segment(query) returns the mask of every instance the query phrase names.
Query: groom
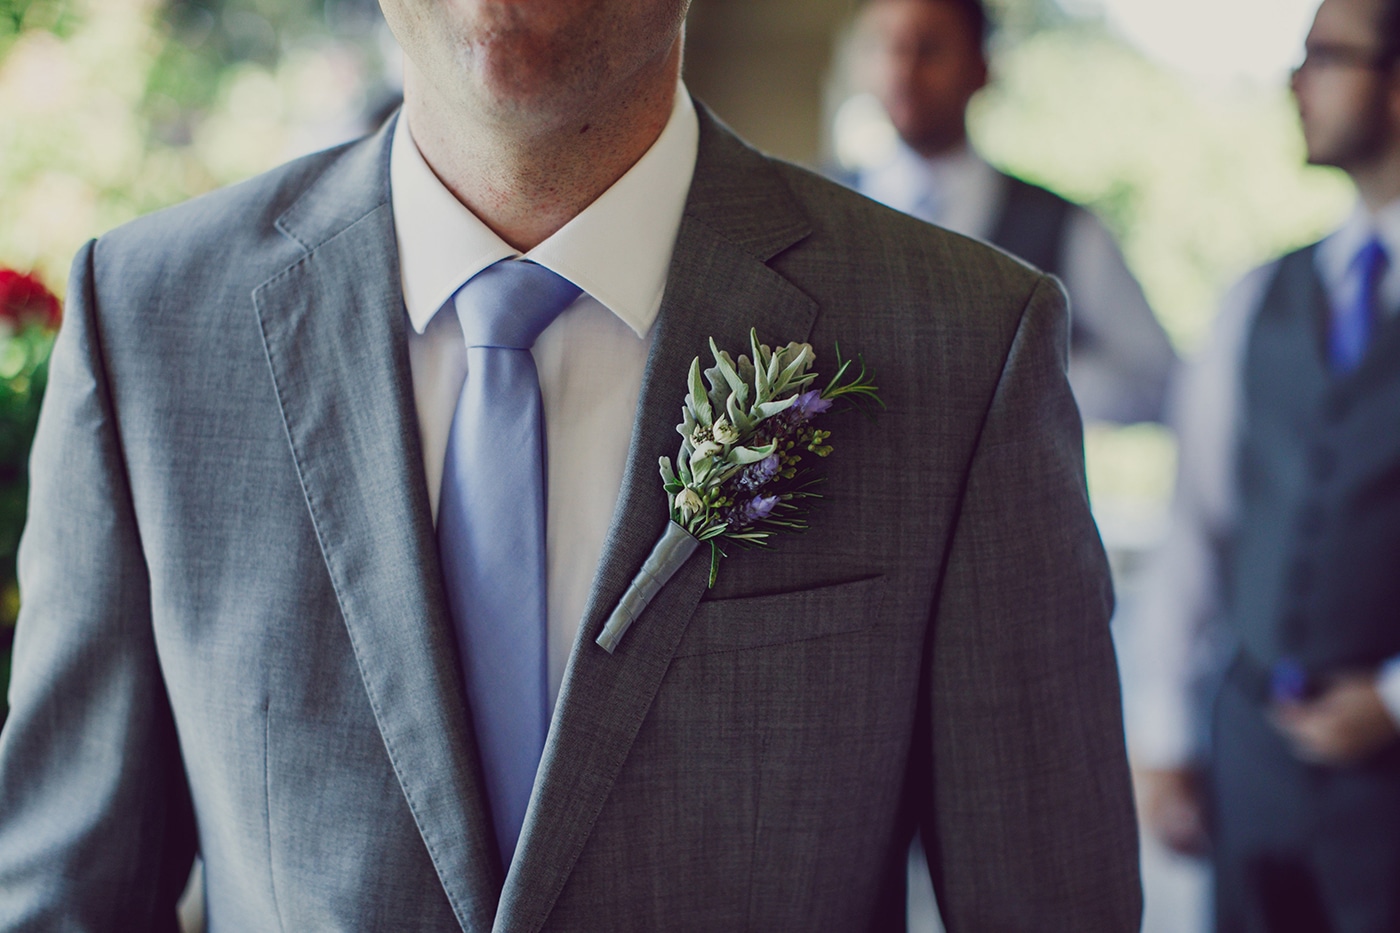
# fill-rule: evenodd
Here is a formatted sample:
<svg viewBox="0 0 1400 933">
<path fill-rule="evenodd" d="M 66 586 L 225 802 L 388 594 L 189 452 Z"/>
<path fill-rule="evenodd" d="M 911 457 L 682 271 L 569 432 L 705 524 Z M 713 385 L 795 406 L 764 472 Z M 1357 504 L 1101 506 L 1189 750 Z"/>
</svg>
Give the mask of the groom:
<svg viewBox="0 0 1400 933">
<path fill-rule="evenodd" d="M 949 929 L 1136 930 L 1139 912 L 1136 843 L 1107 620 L 1111 599 L 1105 562 L 1086 504 L 1077 413 L 1065 380 L 1066 307 L 1052 281 L 990 249 L 913 221 L 745 147 L 678 86 L 684 0 L 383 0 L 384 12 L 408 55 L 404 111 L 378 135 L 115 230 L 78 254 L 36 448 L 10 719 L 0 740 L 0 929 L 167 930 L 194 854 L 202 856 L 210 930 L 902 930 L 904 850 L 920 828 Z M 810 341 L 828 378 L 838 343 L 873 365 L 888 410 L 875 420 L 827 415 L 835 447 L 808 534 L 780 539 L 772 550 L 731 551 L 712 590 L 704 551 L 684 565 L 610 654 L 594 644 L 602 623 L 668 522 L 656 458 L 673 453 L 687 367 L 710 339 L 738 353 L 753 327 L 768 344 Z"/>
</svg>

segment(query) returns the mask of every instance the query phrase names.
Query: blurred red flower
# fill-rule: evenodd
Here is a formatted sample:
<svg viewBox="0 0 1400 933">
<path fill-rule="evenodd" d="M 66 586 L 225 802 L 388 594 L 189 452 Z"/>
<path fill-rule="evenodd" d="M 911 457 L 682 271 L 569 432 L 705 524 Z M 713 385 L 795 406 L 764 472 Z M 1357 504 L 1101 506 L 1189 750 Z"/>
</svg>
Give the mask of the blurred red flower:
<svg viewBox="0 0 1400 933">
<path fill-rule="evenodd" d="M 57 329 L 61 318 L 61 305 L 57 298 L 37 277 L 8 269 L 0 268 L 0 320 L 7 320 L 18 326 L 34 323 L 48 329 Z"/>
</svg>

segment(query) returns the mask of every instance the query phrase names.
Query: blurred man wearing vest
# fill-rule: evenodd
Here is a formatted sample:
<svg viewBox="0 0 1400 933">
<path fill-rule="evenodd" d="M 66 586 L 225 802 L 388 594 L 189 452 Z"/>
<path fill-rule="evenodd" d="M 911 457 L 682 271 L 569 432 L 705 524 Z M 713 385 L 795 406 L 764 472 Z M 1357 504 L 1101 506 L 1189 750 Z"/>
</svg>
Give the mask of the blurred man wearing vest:
<svg viewBox="0 0 1400 933">
<path fill-rule="evenodd" d="M 1155 644 L 1151 720 L 1136 723 L 1134 739 L 1139 762 L 1152 765 L 1146 802 L 1149 823 L 1168 844 L 1187 850 L 1204 848 L 1208 824 L 1217 868 L 1217 914 L 1221 931 L 1400 931 L 1400 473 L 1400 189 L 1400 3 L 1395 0 L 1323 0 L 1293 81 L 1311 163 L 1342 168 L 1356 184 L 1360 203 L 1336 233 L 1249 275 L 1229 297 L 1210 345 L 1185 385 L 1181 403 L 1182 450 L 1175 525 L 1143 601 Z M 1211 726 L 1196 729 L 1189 699 L 1203 659 L 1231 657 L 1216 696 Z M 1209 735 L 1209 779 L 1201 781 L 1191 765 L 1204 759 Z"/>
<path fill-rule="evenodd" d="M 994 244 L 1063 280 L 1070 295 L 1072 311 L 1070 381 L 1085 419 L 1127 422 L 1159 419 L 1175 354 L 1110 234 L 1093 215 L 1050 192 L 995 170 L 969 146 L 964 122 L 969 101 L 988 81 L 985 45 L 989 19 L 980 0 L 868 0 L 858 25 L 863 79 L 879 99 L 902 141 L 890 159 L 858 174 L 854 184 L 862 193 L 921 219 Z"/>
</svg>

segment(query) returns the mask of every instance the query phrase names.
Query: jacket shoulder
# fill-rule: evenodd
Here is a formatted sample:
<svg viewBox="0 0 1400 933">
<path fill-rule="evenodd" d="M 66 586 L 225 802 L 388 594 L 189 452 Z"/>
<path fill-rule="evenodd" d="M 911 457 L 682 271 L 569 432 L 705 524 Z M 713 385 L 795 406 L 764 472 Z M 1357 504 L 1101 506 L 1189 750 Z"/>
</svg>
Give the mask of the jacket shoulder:
<svg viewBox="0 0 1400 933">
<path fill-rule="evenodd" d="M 237 279 L 241 282 L 264 279 L 296 261 L 306 248 L 279 228 L 278 221 L 324 174 L 370 141 L 360 140 L 293 160 L 262 174 L 137 218 L 99 237 L 93 253 L 94 272 L 102 281 L 131 294 L 130 289 L 155 288 L 176 278 L 185 281 Z"/>
</svg>

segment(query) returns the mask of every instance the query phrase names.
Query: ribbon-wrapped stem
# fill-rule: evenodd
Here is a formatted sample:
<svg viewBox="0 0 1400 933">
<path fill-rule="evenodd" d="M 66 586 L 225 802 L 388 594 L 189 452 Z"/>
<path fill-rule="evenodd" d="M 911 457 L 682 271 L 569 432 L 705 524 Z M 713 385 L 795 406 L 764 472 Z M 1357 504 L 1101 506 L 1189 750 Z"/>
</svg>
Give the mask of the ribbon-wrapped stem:
<svg viewBox="0 0 1400 933">
<path fill-rule="evenodd" d="M 610 653 L 614 652 L 623 635 L 656 595 L 698 548 L 701 542 L 684 528 L 674 522 L 668 522 L 667 527 L 606 622 L 596 643 Z"/>
</svg>

